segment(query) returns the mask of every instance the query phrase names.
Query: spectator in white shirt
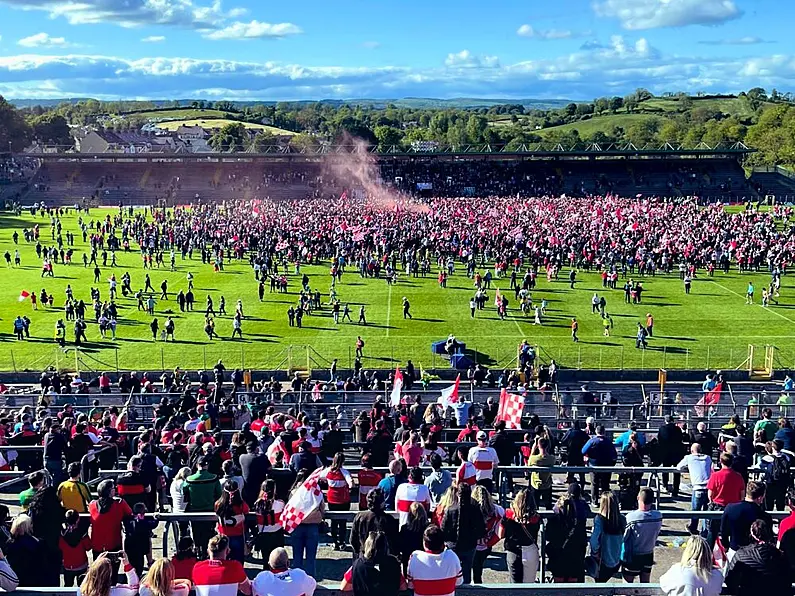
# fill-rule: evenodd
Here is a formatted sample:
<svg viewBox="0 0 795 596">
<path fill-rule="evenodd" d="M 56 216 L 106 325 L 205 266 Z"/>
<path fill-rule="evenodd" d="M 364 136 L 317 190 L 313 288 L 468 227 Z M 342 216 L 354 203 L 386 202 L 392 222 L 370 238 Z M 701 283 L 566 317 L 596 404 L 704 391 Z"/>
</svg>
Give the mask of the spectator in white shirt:
<svg viewBox="0 0 795 596">
<path fill-rule="evenodd" d="M 691 504 L 691 511 L 697 511 L 707 510 L 709 500 L 707 488 L 707 484 L 713 470 L 713 463 L 711 459 L 708 455 L 702 453 L 702 449 L 700 443 L 693 443 L 690 450 L 690 454 L 686 456 L 678 463 L 677 468 L 683 471 L 687 470 L 689 475 L 692 489 Z M 692 518 L 688 525 L 688 531 L 694 535 L 698 533 L 698 519 Z"/>
<path fill-rule="evenodd" d="M 721 571 L 714 567 L 712 552 L 706 540 L 697 536 L 691 536 L 687 542 L 680 562 L 675 564 L 664 574 L 660 578 L 660 589 L 667 596 L 719 596 L 722 590 L 723 578 Z"/>
<path fill-rule="evenodd" d="M 279 547 L 271 551 L 268 562 L 271 571 L 263 571 L 252 581 L 252 591 L 254 596 L 313 596 L 317 585 L 317 581 L 302 569 L 289 569 L 290 562 L 287 552 L 284 548 Z"/>
</svg>

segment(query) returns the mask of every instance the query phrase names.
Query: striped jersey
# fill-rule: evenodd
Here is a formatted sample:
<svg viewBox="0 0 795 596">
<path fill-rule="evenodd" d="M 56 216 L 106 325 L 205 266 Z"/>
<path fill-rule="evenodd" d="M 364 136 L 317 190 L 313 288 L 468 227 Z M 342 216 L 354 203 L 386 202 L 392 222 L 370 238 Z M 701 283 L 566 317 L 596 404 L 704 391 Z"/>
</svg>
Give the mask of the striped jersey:
<svg viewBox="0 0 795 596">
<path fill-rule="evenodd" d="M 350 504 L 351 500 L 350 495 L 350 488 L 353 484 L 352 478 L 349 472 L 343 468 L 335 471 L 330 468 L 326 468 L 321 474 L 321 478 L 325 479 L 328 485 L 327 500 L 329 504 Z"/>
<path fill-rule="evenodd" d="M 194 566 L 192 578 L 197 596 L 237 596 L 239 585 L 248 579 L 240 562 L 233 560 L 205 560 L 199 562 Z"/>
<path fill-rule="evenodd" d="M 423 484 L 414 484 L 409 482 L 402 484 L 397 488 L 395 502 L 395 507 L 399 514 L 399 526 L 403 526 L 408 520 L 410 507 L 415 502 L 419 502 L 424 504 L 426 511 L 430 509 L 432 500 L 430 492 L 427 486 Z"/>
<path fill-rule="evenodd" d="M 493 470 L 497 467 L 499 460 L 496 451 L 490 447 L 478 447 L 471 448 L 468 459 L 475 467 L 477 480 L 492 479 L 493 475 Z"/>
<path fill-rule="evenodd" d="M 459 484 L 462 483 L 469 484 L 470 486 L 475 485 L 477 472 L 474 465 L 468 461 L 464 461 L 457 470 L 456 475 L 456 479 Z"/>
<path fill-rule="evenodd" d="M 359 486 L 359 510 L 363 511 L 367 509 L 367 494 L 379 485 L 377 484 L 382 480 L 382 476 L 374 470 L 364 468 L 359 471 L 357 475 Z"/>
<path fill-rule="evenodd" d="M 436 554 L 423 551 L 414 551 L 410 557 L 407 568 L 407 577 L 409 584 L 413 589 L 415 596 L 454 596 L 457 587 L 463 583 L 462 569 L 459 558 L 452 550 L 446 549 L 442 553 Z"/>
</svg>

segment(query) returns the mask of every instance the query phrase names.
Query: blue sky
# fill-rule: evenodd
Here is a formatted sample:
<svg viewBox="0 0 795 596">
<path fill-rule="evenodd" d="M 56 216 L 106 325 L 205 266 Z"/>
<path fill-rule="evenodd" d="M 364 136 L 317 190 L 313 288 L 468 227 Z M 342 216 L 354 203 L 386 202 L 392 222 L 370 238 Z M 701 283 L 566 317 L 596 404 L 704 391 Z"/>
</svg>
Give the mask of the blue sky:
<svg viewBox="0 0 795 596">
<path fill-rule="evenodd" d="M 287 100 L 336 98 L 467 97 L 591 99 L 600 95 L 624 94 L 642 86 L 654 91 L 735 92 L 755 86 L 795 91 L 795 45 L 788 30 L 795 16 L 795 3 L 783 0 L 559 0 L 545 3 L 513 0 L 441 0 L 272 2 L 264 0 L 0 0 L 0 93 L 11 98 L 49 98 L 88 96 L 99 98 L 195 98 L 253 100 Z"/>
</svg>

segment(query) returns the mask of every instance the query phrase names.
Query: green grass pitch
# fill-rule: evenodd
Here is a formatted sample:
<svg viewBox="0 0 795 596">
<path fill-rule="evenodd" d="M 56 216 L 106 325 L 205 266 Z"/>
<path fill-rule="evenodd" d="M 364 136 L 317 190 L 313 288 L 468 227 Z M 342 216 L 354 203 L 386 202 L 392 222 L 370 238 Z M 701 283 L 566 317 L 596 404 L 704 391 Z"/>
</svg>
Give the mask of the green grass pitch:
<svg viewBox="0 0 795 596">
<path fill-rule="evenodd" d="M 615 325 L 610 337 L 604 337 L 599 317 L 590 313 L 592 292 L 603 293 L 600 276 L 581 272 L 575 290 L 569 289 L 567 268 L 562 271 L 559 281 L 548 283 L 542 273 L 533 299 L 549 301 L 549 312 L 540 327 L 518 310 L 507 278 L 495 282 L 510 298 L 508 319 L 500 321 L 493 305 L 493 289 L 486 309 L 470 319 L 468 304 L 474 286 L 460 267 L 444 289 L 438 287 L 435 275 L 424 278 L 401 277 L 391 288 L 382 279 L 364 279 L 349 269 L 338 286 L 338 298 L 350 304 L 354 323 L 334 324 L 329 307 L 304 319 L 304 329 L 288 328 L 286 310 L 296 300 L 301 280 L 290 271 L 288 295 L 266 292 L 264 302 L 259 302 L 253 272 L 246 262 L 229 262 L 224 272 L 215 273 L 210 265 L 202 265 L 198 253 L 189 261 L 177 257 L 175 273 L 166 268 L 149 272 L 155 289 L 167 278 L 172 296 L 169 301 L 157 301 L 156 314 L 162 326 L 168 313 L 175 316 L 177 342 L 152 341 L 149 328 L 150 317 L 137 310 L 135 298 L 117 298 L 120 313 L 116 341 L 101 339 L 96 323 L 89 319 L 88 344 L 75 352 L 71 323 L 67 323 L 67 348 L 61 350 L 53 340 L 55 321 L 62 316 L 67 283 L 90 307 L 89 290 L 93 283 L 93 267 L 83 268 L 81 255 L 85 248 L 75 214 L 62 219 L 63 230 L 77 233 L 73 265 L 54 264 L 55 278 L 43 278 L 34 245 L 23 242 L 22 229 L 40 223 L 42 245 L 52 245 L 48 217 L 0 215 L 0 254 L 14 251 L 13 230 L 20 231 L 21 268 L 9 267 L 0 258 L 0 370 L 40 370 L 48 366 L 97 370 L 150 370 L 210 367 L 221 357 L 229 368 L 326 368 L 332 358 L 338 358 L 340 368 L 350 367 L 357 334 L 366 340 L 364 368 L 391 368 L 409 359 L 426 368 L 450 366 L 446 361 L 431 354 L 430 343 L 453 333 L 477 353 L 479 362 L 495 367 L 510 367 L 522 338 L 538 346 L 542 362 L 554 358 L 561 366 L 589 368 L 734 368 L 746 361 L 749 343 L 757 346 L 756 365 L 761 365 L 763 345 L 776 345 L 776 368 L 792 368 L 795 355 L 795 291 L 791 276 L 784 276 L 779 306 L 744 305 L 747 281 L 754 280 L 759 303 L 762 285 L 769 282 L 769 273 L 698 275 L 688 297 L 677 275 L 646 277 L 642 305 L 624 304 L 622 290 L 603 290 Z M 222 339 L 208 341 L 203 331 L 203 309 L 208 292 L 216 302 L 224 294 L 230 314 L 239 298 L 244 304 L 243 340 L 231 340 L 232 317 L 217 317 L 216 330 Z M 129 253 L 117 253 L 116 279 L 129 270 L 134 290 L 143 287 L 144 271 L 134 243 Z M 172 295 L 187 287 L 187 271 L 194 273 L 197 311 L 181 314 Z M 636 324 L 649 312 L 655 317 L 654 335 L 645 351 L 635 349 Z M 327 302 L 330 283 L 328 265 L 303 267 Z M 54 308 L 33 309 L 29 300 L 19 302 L 20 291 L 41 293 L 42 287 L 55 296 Z M 13 319 L 19 314 L 31 318 L 31 339 L 17 342 L 13 334 Z M 570 320 L 575 315 L 580 322 L 580 344 L 571 343 Z M 102 268 L 100 289 L 104 300 L 107 296 L 111 266 Z M 413 320 L 402 319 L 402 297 L 411 300 Z M 369 325 L 356 325 L 359 304 L 365 304 Z M 107 213 L 95 208 L 87 218 L 100 219 Z"/>
</svg>

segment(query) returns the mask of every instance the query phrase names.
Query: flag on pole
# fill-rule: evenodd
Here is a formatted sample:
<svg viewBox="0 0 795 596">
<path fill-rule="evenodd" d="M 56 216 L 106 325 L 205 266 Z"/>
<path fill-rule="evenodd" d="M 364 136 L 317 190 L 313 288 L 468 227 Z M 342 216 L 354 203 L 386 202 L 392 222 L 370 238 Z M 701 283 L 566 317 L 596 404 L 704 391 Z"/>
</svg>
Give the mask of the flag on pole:
<svg viewBox="0 0 795 596">
<path fill-rule="evenodd" d="M 704 417 L 706 412 L 705 408 L 712 406 L 715 406 L 719 403 L 723 386 L 723 383 L 717 383 L 715 387 L 704 395 L 696 404 L 694 408 L 697 416 Z"/>
<path fill-rule="evenodd" d="M 24 301 L 25 299 L 29 298 L 30 294 L 28 291 L 23 290 L 20 294 L 18 300 L 20 302 Z"/>
<path fill-rule="evenodd" d="M 499 420 L 504 421 L 508 429 L 521 429 L 521 420 L 524 404 L 524 396 L 508 393 L 504 387 L 501 391 L 498 412 L 495 422 Z"/>
<path fill-rule="evenodd" d="M 400 404 L 402 385 L 403 387 L 403 376 L 398 366 L 395 373 L 392 392 L 390 402 L 391 406 L 399 406 Z"/>
<path fill-rule="evenodd" d="M 459 373 L 454 384 L 453 385 L 442 390 L 440 396 L 437 401 L 443 408 L 445 412 L 448 407 L 458 402 L 459 400 L 460 374 Z"/>
<path fill-rule="evenodd" d="M 324 468 L 321 467 L 316 469 L 296 491 L 285 506 L 282 512 L 280 522 L 285 532 L 289 534 L 302 522 L 304 518 L 320 507 L 324 500 L 322 491 L 319 486 L 319 480 Z"/>
</svg>

